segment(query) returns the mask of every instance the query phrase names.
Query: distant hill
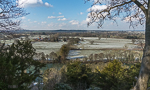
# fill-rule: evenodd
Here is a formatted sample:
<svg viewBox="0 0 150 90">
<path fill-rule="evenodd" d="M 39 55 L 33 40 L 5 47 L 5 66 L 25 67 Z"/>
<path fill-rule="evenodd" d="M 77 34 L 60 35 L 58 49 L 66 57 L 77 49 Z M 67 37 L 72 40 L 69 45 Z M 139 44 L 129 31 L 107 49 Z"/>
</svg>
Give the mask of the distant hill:
<svg viewBox="0 0 150 90">
<path fill-rule="evenodd" d="M 58 33 L 62 32 L 66 33 L 64 32 L 69 33 L 74 32 L 78 33 L 91 32 L 102 32 L 109 31 L 107 32 L 112 31 L 120 31 L 127 32 L 125 31 L 129 32 L 127 31 L 134 32 L 143 32 L 146 30 L 8 30 L 8 32 L 17 33 L 25 33 L 23 34 L 28 33 L 40 33 L 44 32 L 47 33 L 45 32 L 52 33 Z M 0 32 L 1 32 L 1 31 L 0 30 Z"/>
</svg>

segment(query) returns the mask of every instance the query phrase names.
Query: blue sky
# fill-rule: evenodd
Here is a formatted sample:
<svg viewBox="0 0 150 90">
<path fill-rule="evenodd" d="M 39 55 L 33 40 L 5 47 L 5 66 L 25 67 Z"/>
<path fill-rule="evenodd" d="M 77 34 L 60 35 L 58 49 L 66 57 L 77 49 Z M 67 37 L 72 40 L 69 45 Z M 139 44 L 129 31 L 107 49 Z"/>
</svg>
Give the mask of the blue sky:
<svg viewBox="0 0 150 90">
<path fill-rule="evenodd" d="M 121 21 L 121 20 L 119 17 L 117 20 L 118 25 L 114 23 L 111 21 L 105 21 L 105 22 L 102 28 L 97 29 L 97 25 L 98 24 L 94 23 L 88 27 L 87 26 L 87 17 L 89 12 L 88 9 L 91 8 L 92 2 L 90 2 L 84 3 L 84 0 L 27 0 L 19 0 L 19 2 L 21 5 L 21 7 L 24 7 L 27 13 L 28 11 L 30 14 L 21 18 L 22 20 L 21 27 L 25 29 L 32 30 L 56 30 L 60 29 L 75 30 L 133 30 L 133 28 L 129 28 L 129 23 L 128 23 L 125 21 Z M 139 26 L 134 29 L 138 30 L 144 30 L 144 26 Z M 22 3 L 24 4 L 21 4 Z"/>
</svg>

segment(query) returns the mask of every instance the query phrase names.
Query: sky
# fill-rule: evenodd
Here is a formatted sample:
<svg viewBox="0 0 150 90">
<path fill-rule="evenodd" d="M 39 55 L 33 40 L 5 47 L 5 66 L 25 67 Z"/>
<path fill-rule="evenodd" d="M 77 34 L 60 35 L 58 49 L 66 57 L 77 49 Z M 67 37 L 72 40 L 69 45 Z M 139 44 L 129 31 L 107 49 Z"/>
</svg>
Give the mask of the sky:
<svg viewBox="0 0 150 90">
<path fill-rule="evenodd" d="M 90 9 L 96 10 L 97 9 L 102 9 L 106 7 L 104 5 L 98 6 L 92 6 L 93 2 L 92 1 L 84 3 L 86 2 L 83 0 L 19 0 L 20 7 L 23 7 L 27 13 L 31 13 L 26 16 L 22 17 L 21 16 L 22 21 L 21 26 L 23 29 L 30 30 L 57 30 L 61 29 L 64 30 L 144 30 L 145 27 L 143 26 L 139 26 L 134 29 L 131 26 L 129 29 L 129 24 L 126 20 L 122 20 L 119 18 L 117 18 L 117 24 L 111 21 L 105 21 L 105 22 L 102 27 L 98 29 L 97 26 L 98 26 L 97 23 L 95 23 L 91 24 L 93 25 L 87 26 L 88 18 L 88 14 Z"/>
</svg>

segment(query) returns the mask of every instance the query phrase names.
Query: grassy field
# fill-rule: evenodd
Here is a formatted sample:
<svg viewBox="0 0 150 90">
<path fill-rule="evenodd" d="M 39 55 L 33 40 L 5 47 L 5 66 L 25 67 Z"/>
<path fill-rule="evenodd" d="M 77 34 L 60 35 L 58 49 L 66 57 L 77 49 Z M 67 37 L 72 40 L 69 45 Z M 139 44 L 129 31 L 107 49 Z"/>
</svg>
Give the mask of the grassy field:
<svg viewBox="0 0 150 90">
<path fill-rule="evenodd" d="M 45 52 L 43 53 L 48 54 L 52 52 L 56 52 L 59 51 L 59 50 L 63 44 L 67 44 L 67 42 L 35 42 L 32 44 L 33 46 L 36 50 L 36 52 L 40 53 L 38 52 Z"/>
<path fill-rule="evenodd" d="M 85 40 L 83 41 L 81 41 L 79 46 L 78 44 L 78 48 L 87 49 L 97 49 L 108 48 L 112 49 L 113 48 L 117 48 L 115 49 L 120 48 L 124 48 L 125 44 L 128 48 L 132 48 L 136 46 L 137 45 L 132 44 L 132 43 L 131 39 L 123 39 L 109 38 L 101 38 L 100 40 L 96 37 L 81 37 Z M 91 45 L 90 41 L 94 41 L 93 45 L 92 43 Z"/>
<path fill-rule="evenodd" d="M 131 50 L 137 47 L 138 46 L 133 44 L 131 39 L 124 39 L 108 38 L 101 38 L 99 41 L 98 37 L 79 37 L 84 39 L 84 41 L 80 41 L 79 44 L 78 46 L 77 44 L 77 48 L 81 49 L 79 50 L 74 50 L 69 52 L 71 53 L 75 52 L 73 53 L 75 53 L 74 56 L 73 55 L 73 54 L 70 55 L 69 53 L 70 58 L 71 56 L 73 57 L 75 56 L 84 56 L 89 57 L 91 53 L 92 54 L 94 54 L 105 53 L 103 54 L 110 53 L 116 53 L 122 50 L 126 49 L 130 49 Z M 90 41 L 94 41 L 93 45 L 92 43 L 91 45 Z M 77 51 L 79 53 L 77 54 L 76 54 Z M 119 49 L 121 50 L 116 50 Z M 126 48 L 125 47 L 126 45 Z M 141 51 L 140 52 L 141 54 Z"/>
<path fill-rule="evenodd" d="M 136 46 L 138 46 L 133 44 L 131 39 L 125 39 L 109 38 L 101 38 L 99 41 L 98 37 L 80 37 L 78 38 L 83 38 L 84 40 L 85 41 L 80 41 L 78 45 L 76 45 L 76 47 L 82 49 L 80 50 L 72 50 L 70 51 L 68 56 L 72 57 L 77 56 L 84 56 L 88 57 L 90 54 L 94 54 L 105 53 L 110 50 L 115 49 L 124 49 L 126 45 L 128 47 L 125 49 L 132 49 L 136 47 Z M 34 48 L 35 48 L 37 53 L 44 52 L 46 54 L 48 54 L 52 52 L 58 52 L 61 47 L 63 44 L 67 44 L 67 42 L 33 42 L 33 44 L 32 44 Z M 13 38 L 10 42 L 10 40 L 5 40 L 5 42 L 5 43 L 9 45 L 14 42 Z M 38 35 L 37 35 L 33 37 L 29 36 L 30 39 L 37 38 L 40 36 Z M 41 35 L 41 37 L 49 37 L 46 35 Z M 94 41 L 93 45 L 92 43 L 91 45 L 90 41 Z M 4 41 L 2 40 L 1 41 L 2 44 Z M 103 49 L 108 49 L 106 50 L 101 50 Z"/>
</svg>

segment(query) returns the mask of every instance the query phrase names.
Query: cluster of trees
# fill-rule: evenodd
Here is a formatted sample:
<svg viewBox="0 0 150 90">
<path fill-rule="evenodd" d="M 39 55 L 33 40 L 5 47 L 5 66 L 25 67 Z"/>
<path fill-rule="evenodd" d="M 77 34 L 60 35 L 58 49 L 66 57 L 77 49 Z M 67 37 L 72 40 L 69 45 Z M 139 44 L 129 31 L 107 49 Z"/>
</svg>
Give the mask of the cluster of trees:
<svg viewBox="0 0 150 90">
<path fill-rule="evenodd" d="M 50 38 L 46 37 L 41 39 L 42 38 L 38 39 L 33 39 L 35 40 L 48 42 L 58 42 L 59 41 L 59 37 L 55 36 L 51 36 L 53 37 L 48 37 Z"/>
<path fill-rule="evenodd" d="M 93 45 L 94 41 L 90 41 L 90 44 Z"/>
<path fill-rule="evenodd" d="M 59 41 L 59 37 L 51 37 L 49 41 L 54 42 L 58 42 Z"/>
<path fill-rule="evenodd" d="M 47 33 L 47 35 L 51 35 L 55 37 L 58 36 L 67 37 L 66 39 L 65 37 L 66 41 L 68 38 L 69 37 L 71 36 L 72 37 L 77 37 L 75 36 L 82 37 L 96 37 L 100 38 L 99 36 L 101 36 L 101 38 L 118 38 L 129 39 L 135 38 L 140 39 L 144 39 L 144 34 L 142 33 L 133 32 L 123 31 L 102 31 L 88 32 L 89 31 L 85 32 L 75 32 L 71 31 L 73 32 L 64 32 L 66 33 L 62 32 L 64 33 L 60 32 L 57 32 L 53 33 L 55 32 Z M 42 35 L 41 32 L 40 35 Z M 39 34 L 38 32 L 37 35 Z"/>
<path fill-rule="evenodd" d="M 100 88 L 106 90 L 116 89 L 119 90 L 125 90 L 129 89 L 133 87 L 133 82 L 137 81 L 134 78 L 138 75 L 140 64 L 137 64 L 130 67 L 132 68 L 126 68 L 122 67 L 121 62 L 115 60 L 111 62 L 102 70 L 99 70 L 99 68 L 95 68 L 95 72 L 93 72 L 91 68 L 87 65 L 79 62 L 71 62 L 67 64 L 65 68 L 59 69 L 62 71 L 57 73 L 58 70 L 48 69 L 48 71 L 44 73 L 43 79 L 45 78 L 48 80 L 44 81 L 45 88 L 48 87 L 46 90 L 48 89 L 55 90 L 59 90 L 65 87 L 66 88 L 70 88 L 67 90 L 85 90 L 89 88 L 94 87 Z M 15 86 L 19 89 L 27 89 L 34 80 L 41 75 L 39 71 L 41 71 L 39 69 L 45 65 L 33 60 L 33 56 L 35 55 L 35 50 L 32 46 L 31 42 L 29 41 L 22 42 L 18 41 L 17 43 L 10 46 L 5 47 L 4 44 L 1 48 L 0 59 L 1 63 L 0 67 L 1 71 L 0 78 L 1 79 L 0 88 L 4 89 L 8 89 Z M 63 51 L 68 50 L 65 44 L 63 47 L 62 52 L 64 56 L 67 54 Z M 55 83 L 55 84 L 52 83 L 56 82 Z M 32 68 L 35 67 L 34 69 Z"/>
<path fill-rule="evenodd" d="M 24 42 L 17 41 L 17 43 L 15 44 L 13 43 L 12 45 L 8 46 L 7 47 L 4 43 L 0 48 L 0 81 L 0 89 L 3 90 L 8 90 L 12 88 L 14 88 L 18 90 L 24 90 L 28 89 L 31 84 L 37 77 L 41 77 L 40 68 L 44 67 L 46 65 L 32 59 L 35 54 L 35 50 L 32 45 L 30 41 L 22 41 Z"/>
<path fill-rule="evenodd" d="M 136 36 L 129 36 L 129 35 L 125 38 L 130 39 L 138 39 L 138 37 Z"/>
<path fill-rule="evenodd" d="M 107 8 L 100 10 L 92 10 L 91 8 L 90 14 L 91 15 L 87 17 L 91 20 L 90 21 L 88 24 L 89 25 L 96 21 L 98 24 L 98 28 L 102 27 L 103 24 L 105 20 L 111 20 L 116 21 L 115 17 L 120 17 L 123 19 L 129 18 L 128 21 L 132 27 L 139 25 L 143 25 L 145 22 L 145 47 L 143 51 L 143 56 L 140 73 L 139 72 L 139 77 L 136 84 L 134 88 L 134 90 L 146 90 L 148 85 L 147 83 L 149 79 L 150 69 L 149 64 L 148 64 L 150 61 L 150 56 L 149 58 L 150 52 L 149 53 L 150 47 L 150 37 L 149 39 L 150 33 L 150 1 L 148 0 L 123 0 L 118 2 L 117 0 L 113 0 L 109 1 L 105 0 L 104 1 L 96 0 L 95 2 L 94 0 L 94 5 L 101 4 L 99 5 L 105 4 L 103 5 L 108 5 Z M 0 25 L 1 29 L 0 30 L 7 30 L 20 29 L 18 26 L 20 25 L 20 21 L 13 21 L 13 18 L 16 18 L 21 17 L 25 15 L 27 15 L 28 14 L 24 12 L 23 8 L 19 7 L 19 6 L 16 0 L 1 0 L 0 3 L 0 10 L 1 8 L 0 15 L 0 20 L 1 18 Z M 20 52 L 15 51 L 13 53 L 15 52 L 15 57 L 9 49 L 9 47 L 6 52 L 5 49 L 0 49 L 1 51 L 6 53 L 1 53 L 2 55 L 1 59 L 3 63 L 1 64 L 4 64 L 1 70 L 6 69 L 6 74 L 5 72 L 1 74 L 4 79 L 7 79 L 5 80 L 1 80 L 2 82 L 0 86 L 4 86 L 8 84 L 11 84 L 13 81 L 10 80 L 11 83 L 8 82 L 4 83 L 3 82 L 13 77 L 14 78 L 18 73 L 18 72 L 22 72 L 19 76 L 21 75 L 25 75 L 23 73 L 24 68 L 22 69 L 16 73 L 12 73 L 9 78 L 7 72 L 9 69 L 4 65 L 7 64 L 11 67 L 10 70 L 15 70 L 17 69 L 13 67 L 11 60 L 13 60 L 13 58 L 17 59 L 21 57 L 21 59 L 23 59 L 25 61 L 29 61 L 25 59 L 28 58 L 27 53 L 24 57 L 21 53 L 23 53 L 23 52 L 18 50 L 21 48 L 23 49 L 28 46 L 25 46 L 27 45 L 20 47 L 18 46 L 16 47 L 12 45 L 12 52 L 13 50 L 17 50 Z M 23 82 L 27 82 L 26 81 L 22 81 L 18 79 L 18 82 L 15 82 L 15 84 L 18 83 L 20 87 Z M 23 61 L 22 61 L 18 64 L 21 64 L 16 68 L 19 68 L 21 67 L 23 63 L 22 64 Z M 24 51 L 24 53 L 31 51 L 27 48 L 28 49 Z M 29 65 L 32 63 L 24 63 L 25 65 Z M 8 57 L 7 55 L 12 55 Z M 84 0 L 87 1 L 91 1 L 89 0 Z M 116 85 L 112 86 L 115 87 L 116 87 Z M 20 44 L 19 41 L 18 44 Z M 7 62 L 4 61 L 9 61 Z M 15 63 L 17 62 L 12 62 Z M 29 75 L 32 76 L 34 75 Z M 23 78 L 25 77 L 20 77 Z M 136 17 L 136 21 L 135 19 Z"/>
<path fill-rule="evenodd" d="M 136 79 L 134 78 L 138 77 L 138 73 L 140 69 L 140 63 L 138 63 L 134 65 L 133 64 L 130 68 L 126 68 L 121 65 L 121 62 L 116 61 L 118 60 L 113 60 L 113 61 L 108 63 L 108 65 L 101 70 L 98 67 L 96 70 L 96 78 L 94 78 L 95 84 L 97 86 L 102 88 L 102 90 L 127 90 L 132 89 L 136 81 Z"/>
<path fill-rule="evenodd" d="M 104 61 L 108 60 L 109 61 L 110 60 L 117 59 L 123 63 L 134 63 L 136 61 L 137 62 L 141 62 L 142 54 L 142 52 L 136 52 L 129 50 L 119 50 L 115 51 L 111 50 L 113 51 L 107 50 L 109 51 L 106 51 L 102 53 L 94 54 L 90 54 L 89 57 L 82 61 L 87 61 L 89 59 L 91 61 L 102 60 L 106 60 Z"/>
<path fill-rule="evenodd" d="M 122 18 L 122 20 L 128 19 L 128 21 L 130 24 L 130 26 L 134 28 L 135 27 L 139 25 L 144 25 L 145 23 L 145 46 L 143 51 L 143 55 L 139 77 L 136 84 L 134 88 L 134 90 L 146 90 L 148 85 L 147 83 L 149 79 L 150 69 L 149 64 L 146 64 L 150 62 L 150 56 L 149 58 L 150 52 L 149 53 L 150 47 L 150 28 L 150 1 L 148 0 L 123 0 L 118 2 L 117 0 L 114 1 L 114 0 L 109 1 L 105 0 L 103 1 L 97 0 L 95 1 L 94 1 L 93 5 L 100 5 L 105 4 L 107 8 L 99 10 L 92 10 L 91 8 L 89 19 L 91 20 L 88 23 L 88 25 L 90 25 L 95 22 L 99 23 L 98 24 L 98 28 L 102 27 L 103 23 L 104 25 L 105 20 L 109 20 L 116 21 L 116 19 L 114 18 L 118 17 Z M 87 1 L 91 1 L 89 0 L 84 0 Z"/>
<path fill-rule="evenodd" d="M 37 57 L 39 57 L 39 59 L 44 60 L 48 60 L 48 58 L 49 58 L 55 62 L 60 62 L 58 63 L 65 62 L 66 58 L 67 57 L 70 50 L 70 46 L 74 44 L 76 44 L 81 40 L 78 38 L 70 38 L 67 40 L 69 40 L 67 44 L 62 45 L 58 53 L 52 52 L 48 55 L 47 53 L 46 55 L 42 52 L 43 53 L 38 53 L 34 56 Z"/>
<path fill-rule="evenodd" d="M 97 89 L 91 89 L 94 90 L 127 90 L 132 89 L 136 81 L 137 76 L 138 78 L 138 73 L 140 69 L 140 63 L 135 64 L 130 66 L 131 67 L 125 67 L 122 63 L 117 60 L 114 60 L 110 62 L 102 69 L 100 69 L 98 65 L 93 71 L 92 68 L 87 64 L 82 64 L 80 61 L 70 62 L 64 66 L 59 70 L 57 70 L 54 68 L 48 69 L 48 70 L 44 72 L 43 77 L 45 88 L 49 86 L 50 87 L 45 90 L 51 89 L 52 90 L 61 90 L 63 87 L 64 89 L 63 85 L 67 85 L 65 87 L 70 89 L 66 89 L 68 90 L 87 90 L 90 88 L 96 88 L 97 86 Z M 60 89 L 55 89 L 55 88 L 59 88 Z"/>
<path fill-rule="evenodd" d="M 38 56 L 39 59 L 38 60 L 44 61 L 50 59 L 51 61 L 52 59 L 54 63 L 64 63 L 66 60 L 66 56 L 67 58 L 70 48 L 71 47 L 67 44 L 66 44 L 62 45 L 62 46 L 59 51 L 58 53 L 52 52 L 50 54 L 46 54 L 45 56 L 44 52 L 40 53 L 36 53 L 34 56 L 36 59 Z"/>
<path fill-rule="evenodd" d="M 69 38 L 68 44 L 70 45 L 77 44 L 79 43 L 80 39 L 78 38 Z"/>
<path fill-rule="evenodd" d="M 45 65 L 40 63 L 33 60 L 33 57 L 35 53 L 35 49 L 32 46 L 31 42 L 29 41 L 22 42 L 18 41 L 17 42 L 16 44 L 13 43 L 12 45 L 8 46 L 7 46 L 4 44 L 1 45 L 0 48 L 0 87 L 1 90 L 13 90 L 11 89 L 20 90 L 24 90 L 28 89 L 30 85 L 36 78 L 41 76 L 40 71 L 39 69 Z M 23 8 L 19 6 L 18 2 L 15 0 L 0 0 L 0 32 L 5 32 L 5 30 L 20 30 L 21 28 L 19 27 L 21 20 L 17 20 L 15 21 L 14 19 L 27 15 L 28 13 L 25 12 Z"/>
<path fill-rule="evenodd" d="M 60 55 L 62 60 L 65 61 L 67 56 L 68 56 L 68 54 L 70 50 L 70 48 L 68 44 L 66 44 L 62 45 L 62 47 L 60 48 L 59 55 Z"/>
<path fill-rule="evenodd" d="M 68 55 L 71 48 L 71 45 L 76 44 L 78 44 L 80 40 L 79 38 L 68 38 L 68 40 L 69 40 L 67 44 L 62 45 L 62 46 L 59 51 L 59 56 L 61 60 L 61 62 L 65 62 L 66 58 Z"/>
<path fill-rule="evenodd" d="M 144 46 L 145 43 L 143 39 L 132 39 L 132 43 L 135 44 L 136 44 L 142 48 L 140 49 L 144 49 L 145 44 Z"/>
</svg>

